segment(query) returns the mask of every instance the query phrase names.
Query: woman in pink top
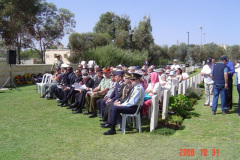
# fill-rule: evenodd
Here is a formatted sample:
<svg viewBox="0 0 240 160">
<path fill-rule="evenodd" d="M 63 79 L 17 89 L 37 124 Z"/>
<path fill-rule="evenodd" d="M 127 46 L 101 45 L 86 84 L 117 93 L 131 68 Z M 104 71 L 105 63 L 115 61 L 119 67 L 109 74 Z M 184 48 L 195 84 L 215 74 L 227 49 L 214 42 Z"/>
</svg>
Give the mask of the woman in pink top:
<svg viewBox="0 0 240 160">
<path fill-rule="evenodd" d="M 151 74 L 150 72 L 149 78 L 151 81 L 151 82 L 148 86 L 145 92 L 146 94 L 147 92 L 149 96 L 153 96 L 153 95 L 158 93 L 160 90 L 160 85 L 158 75 L 156 72 L 152 72 Z M 151 105 L 151 101 L 153 100 L 149 99 L 145 101 L 144 100 L 143 105 L 141 109 L 141 113 L 144 118 L 145 118 L 148 113 L 149 108 Z"/>
</svg>

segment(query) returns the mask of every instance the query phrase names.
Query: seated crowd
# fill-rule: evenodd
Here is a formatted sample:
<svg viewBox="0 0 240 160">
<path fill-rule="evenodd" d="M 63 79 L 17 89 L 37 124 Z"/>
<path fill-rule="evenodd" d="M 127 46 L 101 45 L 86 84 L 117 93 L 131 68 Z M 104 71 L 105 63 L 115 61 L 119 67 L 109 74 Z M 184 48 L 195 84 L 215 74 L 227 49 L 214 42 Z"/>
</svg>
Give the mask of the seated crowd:
<svg viewBox="0 0 240 160">
<path fill-rule="evenodd" d="M 72 67 L 66 64 L 62 64 L 60 68 L 56 68 L 56 72 L 51 79 L 51 83 L 44 84 L 42 88 L 43 95 L 41 97 L 49 100 L 56 97 L 58 106 L 65 107 L 71 110 L 73 114 L 77 114 L 82 113 L 85 115 L 89 115 L 89 118 L 100 117 L 102 122 L 100 125 L 104 128 L 111 128 L 106 132 L 102 134 L 109 135 L 116 134 L 115 125 L 121 123 L 121 114 L 134 114 L 140 105 L 141 107 L 140 112 L 142 117 L 146 118 L 148 114 L 149 108 L 151 105 L 151 97 L 156 94 L 160 96 L 160 107 L 162 106 L 163 94 L 162 94 L 165 89 L 171 89 L 174 79 L 179 83 L 189 78 L 182 68 L 178 67 L 174 68 L 175 67 L 165 69 L 161 68 L 157 69 L 153 65 L 149 66 L 145 65 L 141 67 L 130 66 L 129 68 L 121 65 L 114 67 L 106 67 L 102 68 L 97 65 L 93 66 L 90 68 L 83 68 L 81 63 L 74 72 Z M 83 113 L 83 109 L 85 107 L 87 111 Z"/>
</svg>

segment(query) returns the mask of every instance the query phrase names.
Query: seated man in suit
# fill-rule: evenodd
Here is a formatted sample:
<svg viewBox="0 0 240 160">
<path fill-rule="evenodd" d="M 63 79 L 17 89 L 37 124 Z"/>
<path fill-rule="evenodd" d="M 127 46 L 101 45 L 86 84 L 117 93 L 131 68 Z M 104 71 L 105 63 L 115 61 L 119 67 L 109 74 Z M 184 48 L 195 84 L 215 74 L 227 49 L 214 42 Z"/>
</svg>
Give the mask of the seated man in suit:
<svg viewBox="0 0 240 160">
<path fill-rule="evenodd" d="M 128 98 L 125 102 L 121 104 L 117 102 L 115 102 L 113 107 L 111 109 L 111 115 L 109 121 L 108 119 L 108 124 L 110 124 L 111 129 L 107 131 L 102 134 L 106 135 L 111 135 L 116 134 L 115 125 L 117 124 L 117 120 L 121 119 L 121 113 L 124 114 L 132 114 L 136 113 L 138 106 L 138 105 L 142 105 L 144 99 L 145 93 L 145 91 L 140 82 L 140 77 L 141 79 L 142 75 L 136 73 L 132 73 L 130 78 L 134 87 L 131 92 L 130 96 Z"/>
<path fill-rule="evenodd" d="M 68 105 L 68 101 L 71 96 L 75 93 L 77 92 L 74 92 L 74 88 L 73 85 L 74 83 L 78 83 L 82 82 L 82 78 L 81 71 L 82 70 L 76 69 L 75 74 L 75 76 L 70 77 L 70 81 L 69 85 L 62 90 L 62 94 L 63 100 L 60 106 L 64 107 Z"/>
<path fill-rule="evenodd" d="M 82 75 L 83 79 L 83 85 L 87 86 L 86 87 L 86 89 L 80 90 L 76 93 L 75 98 L 75 103 L 71 104 L 70 107 L 70 108 L 74 108 L 71 110 L 74 111 L 73 114 L 82 113 L 82 109 L 85 104 L 86 100 L 85 99 L 86 93 L 91 90 L 94 84 L 94 80 L 92 78 L 91 79 L 87 73 L 85 73 Z"/>
</svg>

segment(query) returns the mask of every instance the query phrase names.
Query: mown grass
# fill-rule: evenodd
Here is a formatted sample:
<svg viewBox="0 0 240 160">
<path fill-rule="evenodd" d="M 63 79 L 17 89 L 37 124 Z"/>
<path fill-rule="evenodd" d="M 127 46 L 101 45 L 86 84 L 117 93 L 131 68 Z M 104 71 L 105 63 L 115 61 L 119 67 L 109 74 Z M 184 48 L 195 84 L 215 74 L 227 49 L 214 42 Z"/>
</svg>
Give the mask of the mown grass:
<svg viewBox="0 0 240 160">
<path fill-rule="evenodd" d="M 216 115 L 212 117 L 210 108 L 203 106 L 204 98 L 201 99 L 191 112 L 192 118 L 185 119 L 180 129 L 175 134 L 168 136 L 153 134 L 149 133 L 149 120 L 143 120 L 143 133 L 139 134 L 136 130 L 128 131 L 123 136 L 120 131 L 116 135 L 110 136 L 105 136 L 101 134 L 107 130 L 99 127 L 99 118 L 90 119 L 86 116 L 81 114 L 73 115 L 70 111 L 65 108 L 57 106 L 56 100 L 50 100 L 40 99 L 35 89 L 35 85 L 20 87 L 21 91 L 14 90 L 8 90 L 0 91 L 0 143 L 0 160 L 11 159 L 85 159 L 141 159 L 201 159 L 240 159 L 240 119 L 237 115 L 237 105 L 238 95 L 235 86 L 233 89 L 233 109 L 228 115 L 222 115 L 219 107 Z M 194 149 L 195 153 L 193 157 L 180 156 L 180 149 Z M 219 156 L 212 156 L 211 149 L 219 149 Z M 207 149 L 207 156 L 201 156 L 200 149 Z"/>
</svg>

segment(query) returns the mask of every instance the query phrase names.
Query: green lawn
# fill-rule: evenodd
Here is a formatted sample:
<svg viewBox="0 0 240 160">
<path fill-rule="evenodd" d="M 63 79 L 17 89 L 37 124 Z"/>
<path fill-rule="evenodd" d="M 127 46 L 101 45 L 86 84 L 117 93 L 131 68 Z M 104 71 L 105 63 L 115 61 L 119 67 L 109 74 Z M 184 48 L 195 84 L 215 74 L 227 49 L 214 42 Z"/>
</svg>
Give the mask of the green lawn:
<svg viewBox="0 0 240 160">
<path fill-rule="evenodd" d="M 200 100 L 191 113 L 193 118 L 184 120 L 182 127 L 176 133 L 171 136 L 156 135 L 149 132 L 149 124 L 144 120 L 143 133 L 139 134 L 136 130 L 128 131 L 123 136 L 120 131 L 116 135 L 110 136 L 105 136 L 101 134 L 107 130 L 99 127 L 99 118 L 89 119 L 87 116 L 80 114 L 75 115 L 65 108 L 57 106 L 56 100 L 50 100 L 40 99 L 35 89 L 35 85 L 20 87 L 21 91 L 15 90 L 17 89 L 0 91 L 0 143 L 0 160 L 29 159 L 82 159 L 86 160 L 93 159 L 128 159 L 132 160 L 153 159 L 159 160 L 164 159 L 169 159 L 173 160 L 180 159 L 226 159 L 231 160 L 240 159 L 240 119 L 237 115 L 237 105 L 238 95 L 235 86 L 233 89 L 233 111 L 226 115 L 222 115 L 219 106 L 216 116 L 211 115 L 211 109 L 203 106 L 204 98 Z M 193 157 L 180 156 L 180 149 L 194 149 L 195 153 Z M 212 149 L 219 149 L 219 156 L 212 156 Z M 201 156 L 200 149 L 207 149 L 207 156 Z"/>
</svg>

